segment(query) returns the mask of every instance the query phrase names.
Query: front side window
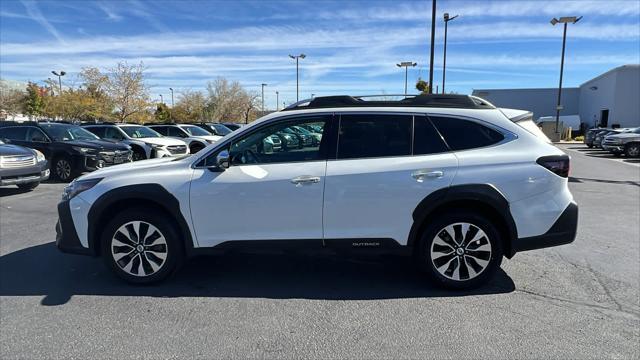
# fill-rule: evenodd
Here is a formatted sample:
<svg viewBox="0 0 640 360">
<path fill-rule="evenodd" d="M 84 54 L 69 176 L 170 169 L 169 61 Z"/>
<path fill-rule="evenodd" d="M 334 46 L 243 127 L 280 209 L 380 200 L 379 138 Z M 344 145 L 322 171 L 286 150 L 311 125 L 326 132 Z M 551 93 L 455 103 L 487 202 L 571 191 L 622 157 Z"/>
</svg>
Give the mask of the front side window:
<svg viewBox="0 0 640 360">
<path fill-rule="evenodd" d="M 216 130 L 215 131 L 217 135 L 224 136 L 232 132 L 230 129 L 225 126 L 221 124 L 210 124 L 211 127 Z"/>
<path fill-rule="evenodd" d="M 154 138 L 161 137 L 161 134 L 154 129 L 149 128 L 145 126 L 124 126 L 119 128 L 126 133 L 129 137 L 134 138 Z"/>
<path fill-rule="evenodd" d="M 105 136 L 105 127 L 86 127 L 84 128 L 97 136 L 101 138 L 104 138 Z"/>
<path fill-rule="evenodd" d="M 193 136 L 207 136 L 211 135 L 210 133 L 200 127 L 193 125 L 184 125 L 186 126 L 181 126 L 180 128 L 185 131 L 189 134 Z"/>
<path fill-rule="evenodd" d="M 47 142 L 49 141 L 46 136 L 40 129 L 36 128 L 29 128 L 29 131 L 27 135 L 27 139 L 30 141 L 35 142 Z"/>
<path fill-rule="evenodd" d="M 477 122 L 450 117 L 434 116 L 428 117 L 433 123 L 443 137 L 446 142 L 452 150 L 457 151 L 485 147 L 498 143 L 504 139 L 504 135 L 497 131 L 481 124 Z"/>
<path fill-rule="evenodd" d="M 339 127 L 337 158 L 342 159 L 365 158 L 399 156 L 411 155 L 413 115 L 386 115 L 364 114 L 347 114 L 341 116 Z"/>
<path fill-rule="evenodd" d="M 122 140 L 125 138 L 124 137 L 120 131 L 115 127 L 106 127 L 105 130 L 104 138 L 108 139 L 117 140 Z"/>
<path fill-rule="evenodd" d="M 325 133 L 329 132 L 328 125 L 331 116 L 313 116 L 283 121 L 262 128 L 238 139 L 233 141 L 228 149 L 230 154 L 231 165 L 262 164 L 277 163 L 300 162 L 322 160 L 326 158 L 326 147 L 330 145 L 325 141 L 314 142 L 304 141 L 300 135 L 290 129 L 294 126 L 308 124 L 316 126 Z M 212 165 L 215 161 L 215 155 L 208 157 L 206 162 L 207 166 Z"/>
</svg>

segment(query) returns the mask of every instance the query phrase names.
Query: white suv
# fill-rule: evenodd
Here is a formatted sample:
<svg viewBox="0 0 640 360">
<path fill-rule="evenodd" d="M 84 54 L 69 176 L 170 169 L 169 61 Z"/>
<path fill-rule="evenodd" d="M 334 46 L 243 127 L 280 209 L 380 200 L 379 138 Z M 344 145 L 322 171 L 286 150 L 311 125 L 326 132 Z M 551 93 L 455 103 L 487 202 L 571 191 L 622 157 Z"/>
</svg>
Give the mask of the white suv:
<svg viewBox="0 0 640 360">
<path fill-rule="evenodd" d="M 77 179 L 66 188 L 58 208 L 57 245 L 64 252 L 101 255 L 116 274 L 129 282 L 148 283 L 162 280 L 176 271 L 186 256 L 238 247 L 264 247 L 291 246 L 348 248 L 361 251 L 396 250 L 410 252 L 435 282 L 449 288 L 474 287 L 487 281 L 499 267 L 503 256 L 512 257 L 516 252 L 570 243 L 576 236 L 578 209 L 568 188 L 569 157 L 529 129 L 530 115 L 503 111 L 478 98 L 459 95 L 421 95 L 398 101 L 369 101 L 348 96 L 318 97 L 269 115 L 241 129 L 191 157 L 152 160 L 102 169 Z M 266 139 L 294 126 L 310 127 L 322 131 L 320 144 L 274 151 L 264 145 Z"/>
</svg>

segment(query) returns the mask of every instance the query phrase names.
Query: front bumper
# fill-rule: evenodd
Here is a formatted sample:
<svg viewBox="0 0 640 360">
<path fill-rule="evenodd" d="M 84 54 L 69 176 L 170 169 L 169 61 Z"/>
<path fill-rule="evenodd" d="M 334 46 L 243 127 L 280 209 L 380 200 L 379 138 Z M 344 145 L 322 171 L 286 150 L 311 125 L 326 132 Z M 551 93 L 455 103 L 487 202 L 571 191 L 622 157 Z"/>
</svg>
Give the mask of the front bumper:
<svg viewBox="0 0 640 360">
<path fill-rule="evenodd" d="M 101 152 L 97 154 L 88 154 L 83 157 L 82 167 L 84 171 L 94 171 L 101 168 L 120 164 L 130 162 L 132 161 L 132 152 L 130 151 L 114 152 L 110 151 L 108 152 Z"/>
<path fill-rule="evenodd" d="M 544 248 L 562 245 L 572 243 L 575 239 L 577 233 L 578 217 L 578 207 L 575 202 L 571 202 L 552 226 L 546 233 L 541 235 L 517 239 L 513 244 L 513 251 L 518 252 Z"/>
<path fill-rule="evenodd" d="M 56 227 L 56 245 L 61 252 L 74 254 L 89 255 L 95 256 L 96 254 L 95 249 L 83 247 L 79 239 L 72 219 L 69 201 L 63 201 L 58 204 L 58 212 L 59 218 Z"/>
<path fill-rule="evenodd" d="M 45 161 L 31 166 L 21 168 L 9 169 L 0 169 L 0 186 L 5 186 L 22 184 L 45 181 L 49 178 L 50 172 L 47 166 L 47 162 Z"/>
<path fill-rule="evenodd" d="M 602 144 L 602 148 L 605 150 L 616 153 L 620 153 L 624 152 L 624 145 L 620 144 Z"/>
</svg>

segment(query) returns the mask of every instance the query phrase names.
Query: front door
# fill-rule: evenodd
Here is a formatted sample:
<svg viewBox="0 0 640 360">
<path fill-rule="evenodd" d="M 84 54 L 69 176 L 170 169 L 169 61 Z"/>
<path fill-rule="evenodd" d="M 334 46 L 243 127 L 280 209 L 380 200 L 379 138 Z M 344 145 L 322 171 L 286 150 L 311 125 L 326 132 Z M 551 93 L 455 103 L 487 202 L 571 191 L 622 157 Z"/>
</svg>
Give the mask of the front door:
<svg viewBox="0 0 640 360">
<path fill-rule="evenodd" d="M 203 166 L 196 169 L 191 182 L 190 201 L 193 222 L 199 247 L 211 247 L 226 241 L 243 240 L 269 240 L 322 239 L 322 210 L 326 163 L 326 140 L 314 146 L 290 147 L 274 146 L 277 135 L 293 125 L 316 125 L 323 133 L 329 130 L 330 116 L 307 116 L 286 119 L 256 129 L 234 140 L 227 146 L 211 154 Z M 214 165 L 217 152 L 228 149 L 231 160 L 230 167 L 223 171 L 215 171 L 206 167 Z"/>
</svg>

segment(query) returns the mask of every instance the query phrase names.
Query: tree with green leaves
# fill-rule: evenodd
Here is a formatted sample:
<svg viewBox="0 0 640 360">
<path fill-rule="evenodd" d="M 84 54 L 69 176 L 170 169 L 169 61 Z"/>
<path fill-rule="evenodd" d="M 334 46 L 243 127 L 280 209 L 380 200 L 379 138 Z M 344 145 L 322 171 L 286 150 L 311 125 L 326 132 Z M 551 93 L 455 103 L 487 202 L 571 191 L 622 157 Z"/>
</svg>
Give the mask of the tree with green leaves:
<svg viewBox="0 0 640 360">
<path fill-rule="evenodd" d="M 156 107 L 156 110 L 154 114 L 155 120 L 159 122 L 166 122 L 170 121 L 171 117 L 171 115 L 169 109 L 167 105 L 163 103 L 158 103 Z"/>
<path fill-rule="evenodd" d="M 420 78 L 419 78 L 415 86 L 417 90 L 421 91 L 421 94 L 429 94 L 430 90 L 429 83 Z"/>
<path fill-rule="evenodd" d="M 26 114 L 32 117 L 38 117 L 42 115 L 44 108 L 44 104 L 43 95 L 46 95 L 46 90 L 40 87 L 36 83 L 29 82 L 27 86 L 27 94 L 25 98 L 24 109 Z"/>
</svg>

